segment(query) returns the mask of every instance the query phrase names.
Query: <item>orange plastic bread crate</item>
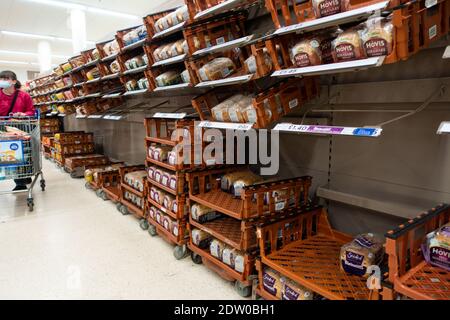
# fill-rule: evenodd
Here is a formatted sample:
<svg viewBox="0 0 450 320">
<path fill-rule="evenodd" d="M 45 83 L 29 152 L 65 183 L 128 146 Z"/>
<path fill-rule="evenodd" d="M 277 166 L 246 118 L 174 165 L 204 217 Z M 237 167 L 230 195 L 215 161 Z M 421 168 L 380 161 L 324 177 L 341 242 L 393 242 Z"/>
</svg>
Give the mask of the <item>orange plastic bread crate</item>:
<svg viewBox="0 0 450 320">
<path fill-rule="evenodd" d="M 330 300 L 366 300 L 371 297 L 371 293 L 366 284 L 366 278 L 348 274 L 340 269 L 340 251 L 342 246 L 351 241 L 352 237 L 332 229 L 328 221 L 326 212 L 320 207 L 291 209 L 291 215 L 286 211 L 287 217 L 269 219 L 262 224 L 258 226 L 257 234 L 259 241 L 260 254 L 259 277 L 259 295 L 275 299 L 268 292 L 264 292 L 262 274 L 264 268 L 268 267 L 278 272 L 283 276 L 292 280 L 310 290 Z"/>
<path fill-rule="evenodd" d="M 423 213 L 417 217 L 406 222 L 395 229 L 390 231 L 385 235 L 387 239 L 386 244 L 386 251 L 389 256 L 389 281 L 393 287 L 392 289 L 387 286 L 383 288 L 383 299 L 395 299 L 397 295 L 402 295 L 410 299 L 427 300 L 450 300 L 450 272 L 444 269 L 428 264 L 424 259 L 421 247 L 425 240 L 427 234 L 435 230 L 449 222 L 450 218 L 450 205 L 444 204 Z"/>
<path fill-rule="evenodd" d="M 120 182 L 121 180 L 120 187 L 121 192 L 120 199 L 121 203 L 132 213 L 136 216 L 142 219 L 146 219 L 146 208 L 147 186 L 145 182 L 145 178 L 143 179 L 144 187 L 144 191 L 142 192 L 132 187 L 125 182 L 125 175 L 131 172 L 145 170 L 145 166 L 140 165 L 138 166 L 131 166 L 123 167 L 119 169 L 120 175 Z M 130 201 L 126 199 L 125 194 L 127 192 L 131 193 L 136 196 L 141 199 L 141 200 L 144 205 L 142 208 L 137 206 Z"/>
</svg>

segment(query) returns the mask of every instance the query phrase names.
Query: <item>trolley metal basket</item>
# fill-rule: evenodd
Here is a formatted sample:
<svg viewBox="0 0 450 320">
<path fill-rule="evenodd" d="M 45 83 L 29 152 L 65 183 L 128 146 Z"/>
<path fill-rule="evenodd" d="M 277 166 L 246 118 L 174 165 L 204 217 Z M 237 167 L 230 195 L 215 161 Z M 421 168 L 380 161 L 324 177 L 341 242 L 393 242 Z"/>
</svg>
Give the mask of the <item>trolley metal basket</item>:
<svg viewBox="0 0 450 320">
<path fill-rule="evenodd" d="M 34 210 L 33 189 L 40 175 L 40 184 L 42 191 L 45 191 L 45 182 L 42 171 L 42 159 L 40 139 L 40 118 L 38 114 L 36 117 L 17 117 L 13 118 L 7 117 L 0 117 L 0 181 L 6 180 L 31 179 L 31 183 L 26 190 L 0 192 L 0 195 L 16 193 L 28 193 L 27 204 L 30 211 Z M 21 130 L 20 134 L 13 135 L 10 131 L 16 129 Z"/>
</svg>

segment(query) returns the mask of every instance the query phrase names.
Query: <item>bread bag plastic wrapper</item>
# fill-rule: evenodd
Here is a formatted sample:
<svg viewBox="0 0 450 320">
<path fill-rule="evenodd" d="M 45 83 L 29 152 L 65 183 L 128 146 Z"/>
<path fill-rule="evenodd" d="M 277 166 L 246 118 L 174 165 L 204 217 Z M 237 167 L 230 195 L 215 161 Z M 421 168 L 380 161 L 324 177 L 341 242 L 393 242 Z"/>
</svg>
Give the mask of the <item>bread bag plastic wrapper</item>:
<svg viewBox="0 0 450 320">
<path fill-rule="evenodd" d="M 169 184 L 169 188 L 174 189 L 172 190 L 177 190 L 178 184 L 178 180 L 176 175 L 171 175 L 170 177 Z"/>
<path fill-rule="evenodd" d="M 220 241 L 216 239 L 214 239 L 210 244 L 210 251 L 211 255 L 215 257 L 220 260 L 222 260 L 223 252 L 223 251 L 226 247 L 226 245 Z"/>
<path fill-rule="evenodd" d="M 245 257 L 243 253 L 236 253 L 235 258 L 235 264 L 234 268 L 237 272 L 242 273 L 244 272 L 245 266 Z"/>
<path fill-rule="evenodd" d="M 282 298 L 282 279 L 281 275 L 277 272 L 269 268 L 265 268 L 263 272 L 263 289 L 271 295 L 280 299 Z"/>
<path fill-rule="evenodd" d="M 174 201 L 176 201 L 174 197 L 170 195 L 166 194 L 163 198 L 163 203 L 162 203 L 164 207 L 170 210 L 172 210 L 173 205 L 172 207 Z"/>
<path fill-rule="evenodd" d="M 173 43 L 170 48 L 170 56 L 173 57 L 180 55 L 182 55 L 184 52 L 183 44 L 187 41 L 184 40 L 184 38 Z"/>
<path fill-rule="evenodd" d="M 181 83 L 181 76 L 179 72 L 171 70 L 164 73 L 155 78 L 158 87 L 161 87 L 175 85 Z"/>
<path fill-rule="evenodd" d="M 332 42 L 333 52 L 333 57 L 335 62 L 340 62 L 361 59 L 365 57 L 361 37 L 363 31 L 360 27 L 356 27 L 348 30 L 338 35 L 336 39 Z"/>
<path fill-rule="evenodd" d="M 184 70 L 181 74 L 181 78 L 183 83 L 191 83 L 190 74 L 188 70 Z"/>
<path fill-rule="evenodd" d="M 143 54 L 145 55 L 142 55 L 142 60 L 144 61 L 144 65 L 148 65 L 149 64 L 149 60 L 147 54 Z"/>
<path fill-rule="evenodd" d="M 256 57 L 253 55 L 251 56 L 245 60 L 245 63 L 248 73 L 253 74 L 257 73 L 257 68 Z M 266 48 L 264 48 L 263 51 L 264 59 L 264 63 L 269 70 L 272 70 L 273 64 L 271 57 L 268 52 Z"/>
<path fill-rule="evenodd" d="M 112 73 L 116 73 L 120 72 L 120 65 L 117 60 L 114 60 L 110 65 L 110 69 Z"/>
<path fill-rule="evenodd" d="M 134 80 L 131 80 L 126 83 L 126 87 L 127 91 L 133 91 L 138 89 L 139 88 L 138 85 L 137 81 L 133 79 Z"/>
<path fill-rule="evenodd" d="M 191 208 L 191 215 L 192 219 L 200 223 L 203 223 L 214 220 L 222 216 L 221 215 L 221 214 L 210 208 L 200 204 L 194 204 Z"/>
<path fill-rule="evenodd" d="M 98 60 L 101 59 L 100 53 L 98 49 L 94 49 L 92 52 L 92 57 L 93 55 L 94 60 Z"/>
<path fill-rule="evenodd" d="M 251 171 L 247 170 L 240 170 L 242 171 L 237 171 L 229 173 L 226 174 L 222 176 L 221 181 L 221 188 L 222 190 L 227 192 L 231 191 L 231 189 L 234 183 L 235 182 L 239 179 L 255 175 Z"/>
<path fill-rule="evenodd" d="M 291 280 L 286 278 L 282 278 L 281 280 L 282 286 L 282 300 L 313 300 L 314 295 L 312 291 L 311 291 Z"/>
<path fill-rule="evenodd" d="M 168 157 L 168 153 L 172 150 L 172 147 L 168 146 L 161 146 L 156 148 L 153 154 L 153 158 L 158 161 L 167 161 Z"/>
<path fill-rule="evenodd" d="M 125 65 L 128 70 L 133 69 L 139 68 L 140 67 L 145 66 L 145 63 L 142 57 L 143 56 L 139 56 L 130 59 L 125 62 Z"/>
<path fill-rule="evenodd" d="M 224 57 L 220 57 L 212 60 L 199 69 L 199 75 L 202 81 L 211 81 L 223 79 L 227 77 L 236 71 L 236 66 L 232 60 L 228 58 Z"/>
<path fill-rule="evenodd" d="M 118 54 L 120 50 L 120 47 L 117 41 L 118 40 L 114 40 L 104 45 L 103 49 L 107 57 L 115 54 Z"/>
<path fill-rule="evenodd" d="M 163 175 L 163 171 L 161 169 L 157 168 L 156 168 L 154 172 L 154 179 L 157 183 L 161 183 L 161 182 Z M 156 151 L 156 148 L 155 149 Z"/>
<path fill-rule="evenodd" d="M 319 18 L 328 16 L 347 11 L 349 10 L 349 6 L 350 2 L 349 0 L 312 0 L 313 9 L 315 14 L 316 18 Z"/>
<path fill-rule="evenodd" d="M 379 265 L 382 261 L 384 257 L 384 253 L 383 242 L 372 234 L 370 233 L 366 233 L 358 236 L 351 242 L 342 246 L 340 255 L 341 263 L 341 269 L 348 273 L 361 276 L 368 276 L 367 270 L 370 265 Z"/>
<path fill-rule="evenodd" d="M 148 214 L 149 212 L 149 217 L 154 220 L 156 221 L 156 218 L 157 208 L 153 206 L 152 205 L 149 209 Z"/>
<path fill-rule="evenodd" d="M 162 224 L 164 228 L 168 231 L 171 231 L 172 229 L 173 220 L 167 215 L 166 214 L 163 218 L 163 222 Z"/>
<path fill-rule="evenodd" d="M 242 176 L 235 181 L 234 182 L 231 188 L 231 193 L 236 197 L 240 197 L 241 193 L 244 188 L 244 187 L 252 185 L 258 183 L 263 182 L 263 178 L 257 175 L 250 172 L 246 175 Z"/>
<path fill-rule="evenodd" d="M 208 247 L 210 242 L 212 238 L 210 235 L 202 230 L 197 229 L 193 229 L 195 230 L 192 230 L 192 242 L 197 246 L 200 248 L 205 249 Z"/>
<path fill-rule="evenodd" d="M 425 260 L 430 264 L 444 269 L 450 272 L 450 222 L 441 227 L 437 230 L 428 234 L 425 242 L 422 246 L 422 251 L 424 255 Z"/>
<path fill-rule="evenodd" d="M 142 78 L 138 80 L 138 85 L 139 89 L 143 90 L 148 89 L 149 85 L 148 79 L 146 78 Z"/>
<path fill-rule="evenodd" d="M 183 5 L 185 6 L 182 6 L 175 11 L 175 15 L 177 20 L 177 23 L 174 24 L 176 24 L 181 23 L 188 20 L 189 16 L 188 8 L 187 5 Z"/>
<path fill-rule="evenodd" d="M 229 115 L 228 109 L 236 104 L 244 98 L 245 97 L 241 94 L 237 94 L 225 100 L 216 106 L 211 109 L 211 113 L 214 120 L 218 121 L 231 122 Z"/>
<path fill-rule="evenodd" d="M 170 173 L 166 171 L 162 171 L 162 176 L 161 181 L 160 183 L 165 186 L 168 187 L 169 187 L 171 175 Z"/>
<path fill-rule="evenodd" d="M 137 171 L 131 172 L 125 175 L 125 181 L 132 187 L 140 191 L 141 192 L 143 192 L 144 188 L 144 184 L 143 180 L 147 175 L 147 171 L 143 170 L 139 170 L 141 171 Z"/>
<path fill-rule="evenodd" d="M 322 63 L 322 58 L 320 44 L 320 37 L 311 37 L 302 40 L 296 43 L 290 50 L 290 57 L 292 62 L 295 67 L 303 67 L 319 65 Z"/>
<path fill-rule="evenodd" d="M 222 257 L 222 261 L 234 269 L 235 265 L 235 260 L 237 255 L 242 254 L 237 250 L 235 249 L 230 247 L 226 247 L 223 251 Z"/>
<path fill-rule="evenodd" d="M 86 76 L 88 80 L 93 80 L 100 77 L 100 73 L 98 68 L 96 67 L 92 69 L 86 73 Z"/>
<path fill-rule="evenodd" d="M 363 46 L 366 57 L 386 56 L 392 53 L 393 45 L 393 26 L 392 22 L 391 17 L 384 18 L 382 17 L 376 17 L 368 20 L 363 24 L 365 27 L 362 32 L 361 35 Z"/>
</svg>

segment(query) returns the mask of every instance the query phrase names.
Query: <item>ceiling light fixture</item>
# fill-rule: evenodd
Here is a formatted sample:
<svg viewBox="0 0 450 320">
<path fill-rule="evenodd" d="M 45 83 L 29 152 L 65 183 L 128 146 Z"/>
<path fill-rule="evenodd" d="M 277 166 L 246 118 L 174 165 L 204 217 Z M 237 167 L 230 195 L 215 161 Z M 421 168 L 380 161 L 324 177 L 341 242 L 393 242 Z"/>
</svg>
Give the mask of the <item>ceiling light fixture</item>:
<svg viewBox="0 0 450 320">
<path fill-rule="evenodd" d="M 79 4 L 71 2 L 66 2 L 51 0 L 24 0 L 26 1 L 33 2 L 41 4 L 70 9 L 76 9 L 83 10 L 87 12 L 95 13 L 99 14 L 115 16 L 133 20 L 140 19 L 140 17 L 135 15 L 123 13 L 115 11 L 98 8 Z"/>
<path fill-rule="evenodd" d="M 25 55 L 38 56 L 38 54 L 34 52 L 26 52 L 18 51 L 4 50 L 0 50 L 0 54 L 4 54 L 19 55 Z M 69 59 L 71 57 L 69 56 L 53 54 L 52 57 L 57 58 L 65 59 Z"/>
<path fill-rule="evenodd" d="M 57 37 L 45 35 L 40 35 L 27 33 L 11 31 L 1 31 L 1 33 L 6 35 L 18 37 L 23 37 L 37 39 L 53 41 L 60 41 L 72 43 L 72 39 L 67 38 Z M 91 41 L 87 41 L 87 44 L 91 45 L 95 45 L 95 42 Z"/>
</svg>

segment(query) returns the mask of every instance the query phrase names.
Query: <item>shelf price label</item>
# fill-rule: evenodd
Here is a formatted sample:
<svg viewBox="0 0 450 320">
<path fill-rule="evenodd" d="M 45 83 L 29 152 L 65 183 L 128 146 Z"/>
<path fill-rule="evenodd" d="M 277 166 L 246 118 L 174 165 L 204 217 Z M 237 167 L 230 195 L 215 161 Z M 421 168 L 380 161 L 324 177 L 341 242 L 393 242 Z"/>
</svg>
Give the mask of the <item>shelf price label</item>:
<svg viewBox="0 0 450 320">
<path fill-rule="evenodd" d="M 281 123 L 276 126 L 273 130 L 280 131 L 293 132 L 309 134 L 335 135 L 355 136 L 360 137 L 376 137 L 380 136 L 382 132 L 381 128 L 352 127 L 325 126 L 313 125 L 299 125 L 287 123 Z"/>
<path fill-rule="evenodd" d="M 217 122 L 203 121 L 199 123 L 199 127 L 204 128 L 227 129 L 232 130 L 236 130 L 247 131 L 253 128 L 253 124 L 249 123 L 235 123 Z"/>
<path fill-rule="evenodd" d="M 153 118 L 159 118 L 176 119 L 182 119 L 186 117 L 187 115 L 187 113 L 155 113 L 153 116 Z"/>
</svg>

